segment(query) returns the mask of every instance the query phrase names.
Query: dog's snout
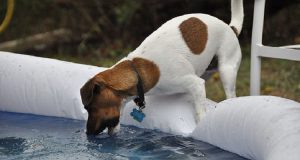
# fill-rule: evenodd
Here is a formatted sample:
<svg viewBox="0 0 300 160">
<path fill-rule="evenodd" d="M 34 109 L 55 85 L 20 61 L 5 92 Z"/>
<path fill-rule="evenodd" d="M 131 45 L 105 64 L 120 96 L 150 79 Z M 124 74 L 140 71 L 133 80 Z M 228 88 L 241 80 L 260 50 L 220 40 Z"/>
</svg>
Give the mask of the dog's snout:
<svg viewBox="0 0 300 160">
<path fill-rule="evenodd" d="M 96 135 L 104 131 L 105 128 L 113 128 L 117 126 L 119 122 L 119 117 L 113 117 L 115 118 L 111 118 L 106 120 L 101 121 L 98 126 L 95 126 L 95 123 L 93 121 L 91 122 L 88 121 L 87 125 L 87 129 L 86 134 L 91 135 Z"/>
<path fill-rule="evenodd" d="M 105 121 L 104 122 L 105 127 L 114 127 L 118 125 L 119 121 L 119 117 L 115 117 L 110 119 L 109 119 Z"/>
<path fill-rule="evenodd" d="M 102 132 L 103 131 L 98 130 L 100 131 L 87 129 L 86 134 L 89 135 L 96 135 Z"/>
</svg>

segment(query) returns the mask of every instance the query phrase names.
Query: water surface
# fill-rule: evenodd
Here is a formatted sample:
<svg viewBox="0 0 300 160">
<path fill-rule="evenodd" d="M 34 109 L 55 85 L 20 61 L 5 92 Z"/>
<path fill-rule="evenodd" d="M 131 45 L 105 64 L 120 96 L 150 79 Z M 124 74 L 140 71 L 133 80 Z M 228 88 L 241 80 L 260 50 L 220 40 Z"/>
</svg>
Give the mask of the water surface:
<svg viewBox="0 0 300 160">
<path fill-rule="evenodd" d="M 21 114 L 5 112 L 0 112 L 0 159 L 14 160 L 25 159 L 31 160 L 68 159 L 92 160 L 107 159 L 111 160 L 118 159 L 130 159 L 134 160 L 143 159 L 176 159 L 221 160 L 243 160 L 243 158 L 203 142 L 189 138 L 169 134 L 151 130 L 137 128 L 130 126 L 121 126 L 121 132 L 116 136 L 110 137 L 106 134 L 101 134 L 97 136 L 88 136 L 84 133 L 85 123 L 84 121 L 53 117 L 39 116 L 27 114 Z"/>
</svg>

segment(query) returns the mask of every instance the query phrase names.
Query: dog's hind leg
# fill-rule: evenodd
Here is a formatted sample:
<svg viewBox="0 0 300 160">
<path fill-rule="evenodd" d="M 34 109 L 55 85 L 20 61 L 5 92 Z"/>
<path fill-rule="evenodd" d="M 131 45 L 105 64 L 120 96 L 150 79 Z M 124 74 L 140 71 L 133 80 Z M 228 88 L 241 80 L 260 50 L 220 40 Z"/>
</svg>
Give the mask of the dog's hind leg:
<svg viewBox="0 0 300 160">
<path fill-rule="evenodd" d="M 232 47 L 227 48 L 221 51 L 223 53 L 219 53 L 218 57 L 219 59 L 219 64 L 218 68 L 223 86 L 226 96 L 227 99 L 236 97 L 236 83 L 237 73 L 239 68 L 242 55 L 241 56 L 241 51 L 239 45 L 236 45 L 232 46 L 231 44 Z M 227 45 L 227 47 L 229 46 L 231 45 Z"/>
</svg>

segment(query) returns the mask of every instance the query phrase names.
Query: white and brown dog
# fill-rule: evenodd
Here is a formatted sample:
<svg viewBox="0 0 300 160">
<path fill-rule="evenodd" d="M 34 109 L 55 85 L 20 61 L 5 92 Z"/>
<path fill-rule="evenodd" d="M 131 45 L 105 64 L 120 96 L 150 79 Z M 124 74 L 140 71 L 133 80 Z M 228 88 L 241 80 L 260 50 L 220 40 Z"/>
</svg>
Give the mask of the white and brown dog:
<svg viewBox="0 0 300 160">
<path fill-rule="evenodd" d="M 174 18 L 164 24 L 145 39 L 139 47 L 112 67 L 98 74 L 88 81 L 80 90 L 83 104 L 88 112 L 87 131 L 88 134 L 97 134 L 108 128 L 109 135 L 119 130 L 119 120 L 124 101 L 138 95 L 137 83 L 141 80 L 143 88 L 146 95 L 164 95 L 178 93 L 188 93 L 193 99 L 197 120 L 198 122 L 205 113 L 205 108 L 202 103 L 206 97 L 205 82 L 200 76 L 202 76 L 215 56 L 218 58 L 218 68 L 220 75 L 227 98 L 231 98 L 236 96 L 235 87 L 237 73 L 241 59 L 241 52 L 237 36 L 241 31 L 243 20 L 243 0 L 231 0 L 232 19 L 229 25 L 218 19 L 209 15 L 203 14 L 189 14 Z"/>
</svg>

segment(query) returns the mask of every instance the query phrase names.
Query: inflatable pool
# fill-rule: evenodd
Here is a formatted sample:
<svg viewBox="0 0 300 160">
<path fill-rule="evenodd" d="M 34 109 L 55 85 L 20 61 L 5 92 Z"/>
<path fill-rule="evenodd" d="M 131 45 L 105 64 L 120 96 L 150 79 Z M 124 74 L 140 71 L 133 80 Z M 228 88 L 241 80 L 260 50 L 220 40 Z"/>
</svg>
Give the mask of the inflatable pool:
<svg viewBox="0 0 300 160">
<path fill-rule="evenodd" d="M 135 105 L 132 103 L 128 103 L 121 118 L 121 123 L 127 125 L 135 126 L 142 128 L 159 130 L 168 133 L 189 137 L 206 142 L 249 159 L 264 160 L 296 160 L 300 159 L 300 104 L 294 101 L 277 97 L 267 96 L 259 96 L 243 97 L 226 100 L 218 103 L 209 100 L 205 101 L 209 110 L 203 120 L 197 125 L 194 120 L 194 111 L 192 105 L 180 95 L 175 95 L 168 97 L 146 97 L 147 106 L 144 112 L 147 116 L 142 123 L 137 122 L 132 119 L 129 114 Z M 79 90 L 84 83 L 92 76 L 101 71 L 106 70 L 103 68 L 66 62 L 50 59 L 16 54 L 4 52 L 0 52 L 0 111 L 26 113 L 41 115 L 61 117 L 83 120 L 87 119 L 87 114 L 82 105 L 80 97 Z"/>
</svg>

